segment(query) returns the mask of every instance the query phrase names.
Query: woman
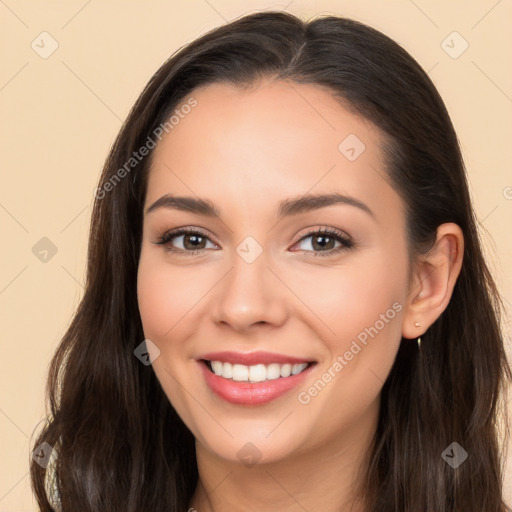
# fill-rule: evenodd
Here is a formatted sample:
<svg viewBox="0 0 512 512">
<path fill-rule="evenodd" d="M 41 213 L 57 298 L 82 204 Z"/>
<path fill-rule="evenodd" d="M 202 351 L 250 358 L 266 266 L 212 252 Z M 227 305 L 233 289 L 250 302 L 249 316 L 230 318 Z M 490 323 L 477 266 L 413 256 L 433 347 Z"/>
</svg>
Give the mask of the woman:
<svg viewBox="0 0 512 512">
<path fill-rule="evenodd" d="M 108 157 L 96 194 L 89 246 L 88 274 L 84 297 L 52 363 L 49 379 L 51 417 L 33 447 L 46 443 L 57 453 L 45 483 L 45 466 L 32 461 L 31 480 L 41 511 L 52 510 L 47 494 L 53 494 L 57 509 L 144 511 L 305 510 L 368 512 L 509 511 L 502 498 L 499 417 L 499 395 L 510 376 L 500 325 L 500 299 L 482 253 L 457 138 L 443 102 L 426 73 L 400 46 L 376 30 L 351 20 L 330 16 L 304 22 L 282 11 L 249 15 L 212 31 L 175 53 L 155 74 L 132 109 Z"/>
</svg>

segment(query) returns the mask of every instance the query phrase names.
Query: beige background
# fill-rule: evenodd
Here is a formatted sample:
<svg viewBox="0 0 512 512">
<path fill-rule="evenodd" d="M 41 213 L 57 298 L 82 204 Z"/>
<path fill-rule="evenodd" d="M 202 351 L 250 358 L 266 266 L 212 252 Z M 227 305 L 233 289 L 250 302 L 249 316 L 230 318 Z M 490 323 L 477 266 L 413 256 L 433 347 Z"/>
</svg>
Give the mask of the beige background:
<svg viewBox="0 0 512 512">
<path fill-rule="evenodd" d="M 512 309 L 512 244 L 510 233 L 512 214 L 512 143 L 512 69 L 510 65 L 512 42 L 512 0 L 450 1 L 405 0 L 327 1 L 268 1 L 200 0 L 164 2 L 78 0 L 65 2 L 0 0 L 0 53 L 1 162 L 0 217 L 2 240 L 0 275 L 0 306 L 2 314 L 0 373 L 0 432 L 2 445 L 0 473 L 0 511 L 35 511 L 28 478 L 29 440 L 44 414 L 44 388 L 48 364 L 82 294 L 88 229 L 94 190 L 106 154 L 128 111 L 152 74 L 172 52 L 209 29 L 249 12 L 280 8 L 305 17 L 323 13 L 335 13 L 366 22 L 400 42 L 428 71 L 446 103 L 459 136 L 468 171 L 472 193 L 491 266 L 502 291 L 509 314 L 506 324 L 510 344 L 510 313 Z M 44 263 L 31 250 L 45 236 L 58 248 L 56 254 L 49 253 Z M 53 54 L 46 56 L 53 41 L 41 32 L 47 31 L 59 46 Z M 512 462 L 509 458 L 507 481 L 512 481 Z M 509 482 L 506 497 L 512 504 L 512 487 Z M 457 58 L 451 58 L 463 49 L 465 40 L 470 46 Z M 455 30 L 463 37 L 452 36 L 442 43 Z"/>
</svg>

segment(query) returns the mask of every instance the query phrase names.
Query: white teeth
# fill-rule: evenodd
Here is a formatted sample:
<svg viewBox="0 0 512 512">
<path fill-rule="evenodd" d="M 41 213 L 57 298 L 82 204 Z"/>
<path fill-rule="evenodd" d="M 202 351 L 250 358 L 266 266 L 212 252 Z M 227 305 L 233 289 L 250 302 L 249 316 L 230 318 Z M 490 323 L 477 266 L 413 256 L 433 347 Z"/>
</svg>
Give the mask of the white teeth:
<svg viewBox="0 0 512 512">
<path fill-rule="evenodd" d="M 261 382 L 265 380 L 266 380 L 266 369 L 265 365 L 261 364 L 253 366 L 249 366 L 249 380 L 255 382 Z"/>
<path fill-rule="evenodd" d="M 231 363 L 225 362 L 227 363 L 221 363 L 221 369 L 222 369 L 221 373 L 223 377 L 228 378 L 232 378 L 233 376 L 233 366 Z"/>
<path fill-rule="evenodd" d="M 248 380 L 249 372 L 249 367 L 239 364 L 234 364 L 232 368 L 232 379 L 236 381 L 246 381 Z"/>
<path fill-rule="evenodd" d="M 307 363 L 293 364 L 288 363 L 284 364 L 273 363 L 268 365 L 260 364 L 249 366 L 238 364 L 233 364 L 226 362 L 210 361 L 213 372 L 217 375 L 227 379 L 233 379 L 234 381 L 257 382 L 262 382 L 266 380 L 273 380 L 279 378 L 285 378 L 302 372 L 308 365 Z"/>
<path fill-rule="evenodd" d="M 303 368 L 302 369 L 300 364 L 294 364 L 292 367 L 291 372 L 294 376 L 295 375 L 301 372 Z"/>
<path fill-rule="evenodd" d="M 289 377 L 291 374 L 291 368 L 292 368 L 291 364 L 285 364 L 281 366 L 280 373 L 281 377 Z"/>
<path fill-rule="evenodd" d="M 223 363 L 218 361 L 211 361 L 211 363 L 212 369 L 215 374 L 220 376 L 223 372 Z"/>
<path fill-rule="evenodd" d="M 266 378 L 267 380 L 271 380 L 276 379 L 280 377 L 280 371 L 281 367 L 278 363 L 274 363 L 269 365 L 266 367 Z"/>
</svg>

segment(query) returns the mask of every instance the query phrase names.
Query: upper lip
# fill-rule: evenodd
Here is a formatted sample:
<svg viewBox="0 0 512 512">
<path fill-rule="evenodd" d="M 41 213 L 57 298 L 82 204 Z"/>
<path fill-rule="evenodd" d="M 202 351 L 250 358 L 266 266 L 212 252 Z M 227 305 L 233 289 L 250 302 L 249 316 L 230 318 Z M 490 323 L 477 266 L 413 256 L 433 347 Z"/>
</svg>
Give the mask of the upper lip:
<svg viewBox="0 0 512 512">
<path fill-rule="evenodd" d="M 268 365 L 273 363 L 284 364 L 288 363 L 292 364 L 309 363 L 314 361 L 287 355 L 262 351 L 258 351 L 247 353 L 228 351 L 223 351 L 219 352 L 212 352 L 201 355 L 196 359 L 201 360 L 227 362 L 233 364 L 240 364 L 250 366 L 260 364 Z"/>
</svg>

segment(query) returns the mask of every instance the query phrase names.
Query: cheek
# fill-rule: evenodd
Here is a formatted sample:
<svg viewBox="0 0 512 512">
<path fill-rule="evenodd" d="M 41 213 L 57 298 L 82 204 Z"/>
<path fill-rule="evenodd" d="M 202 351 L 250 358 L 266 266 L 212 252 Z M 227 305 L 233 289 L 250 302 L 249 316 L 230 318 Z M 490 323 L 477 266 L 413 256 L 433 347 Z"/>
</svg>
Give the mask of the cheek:
<svg viewBox="0 0 512 512">
<path fill-rule="evenodd" d="M 324 332 L 323 340 L 326 353 L 318 385 L 314 383 L 312 388 L 302 389 L 301 404 L 313 402 L 311 410 L 318 412 L 333 403 L 344 403 L 343 409 L 333 414 L 340 421 L 355 420 L 377 397 L 395 359 L 401 338 L 404 295 L 407 284 L 407 263 L 405 253 L 383 246 L 359 254 L 346 265 L 327 271 L 321 268 L 302 273 L 300 293 L 305 302 L 315 314 L 317 332 Z"/>
<path fill-rule="evenodd" d="M 390 261 L 389 254 L 386 259 L 376 253 L 374 257 L 363 257 L 353 264 L 327 270 L 324 268 L 310 269 L 295 278 L 298 294 L 325 328 L 326 335 L 342 348 L 346 341 L 356 338 L 358 334 L 375 325 L 382 330 L 382 321 L 386 322 L 386 332 L 391 324 L 399 324 L 393 331 L 400 332 L 400 323 L 397 317 L 397 307 L 393 308 L 393 304 L 402 299 L 406 282 L 406 268 L 399 262 Z"/>
<path fill-rule="evenodd" d="M 170 328 L 171 317 L 173 310 L 173 299 L 167 285 L 168 283 L 160 273 L 157 268 L 146 263 L 141 256 L 138 273 L 137 291 L 139 310 L 144 330 L 145 336 L 150 339 L 160 338 L 165 330 Z"/>
<path fill-rule="evenodd" d="M 188 303 L 193 303 L 194 295 L 190 282 L 186 277 L 186 273 L 173 270 L 153 254 L 145 254 L 143 249 L 138 269 L 137 286 L 138 304 L 145 335 L 148 339 L 163 340 L 169 332 L 190 307 Z"/>
<path fill-rule="evenodd" d="M 316 324 L 326 335 L 323 339 L 327 357 L 322 363 L 322 373 L 307 387 L 299 389 L 297 397 L 303 412 L 322 429 L 335 434 L 341 425 L 357 424 L 364 415 L 370 413 L 394 362 L 401 338 L 401 329 L 403 305 L 403 293 L 406 282 L 406 267 L 399 261 L 393 262 L 391 257 L 376 252 L 371 257 L 360 258 L 356 264 L 340 268 L 325 276 L 325 269 L 322 281 L 316 281 L 312 275 L 302 281 L 302 296 L 317 318 Z M 325 425 L 325 410 L 331 410 L 329 427 Z M 307 289 L 312 282 L 322 282 L 321 288 Z M 332 407 L 340 403 L 343 407 Z M 316 277 L 322 276 L 320 270 Z"/>
<path fill-rule="evenodd" d="M 190 320 L 197 310 L 198 305 L 215 283 L 215 275 L 205 274 L 200 267 L 173 264 L 169 264 L 163 249 L 143 246 L 138 269 L 137 284 L 138 305 L 145 334 L 148 338 L 163 341 L 171 336 L 180 339 L 187 337 L 189 333 L 184 331 L 190 324 Z"/>
</svg>

